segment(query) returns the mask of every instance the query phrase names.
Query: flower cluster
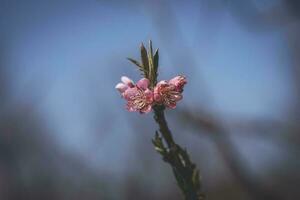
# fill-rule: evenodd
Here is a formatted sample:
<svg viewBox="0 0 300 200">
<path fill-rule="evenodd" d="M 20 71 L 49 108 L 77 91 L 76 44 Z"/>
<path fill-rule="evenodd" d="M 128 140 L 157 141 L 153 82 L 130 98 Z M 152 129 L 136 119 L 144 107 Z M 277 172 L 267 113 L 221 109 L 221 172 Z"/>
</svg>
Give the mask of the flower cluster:
<svg viewBox="0 0 300 200">
<path fill-rule="evenodd" d="M 185 76 L 177 76 L 168 81 L 165 80 L 159 81 L 153 89 L 149 88 L 150 82 L 147 78 L 141 78 L 135 85 L 132 80 L 125 76 L 124 75 L 121 79 L 122 82 L 117 84 L 115 88 L 119 91 L 122 97 L 128 102 L 126 107 L 128 111 L 137 111 L 141 113 L 147 113 L 152 110 L 152 106 L 157 105 L 163 105 L 169 108 L 175 109 L 176 103 L 182 99 L 183 86 L 187 83 Z"/>
</svg>

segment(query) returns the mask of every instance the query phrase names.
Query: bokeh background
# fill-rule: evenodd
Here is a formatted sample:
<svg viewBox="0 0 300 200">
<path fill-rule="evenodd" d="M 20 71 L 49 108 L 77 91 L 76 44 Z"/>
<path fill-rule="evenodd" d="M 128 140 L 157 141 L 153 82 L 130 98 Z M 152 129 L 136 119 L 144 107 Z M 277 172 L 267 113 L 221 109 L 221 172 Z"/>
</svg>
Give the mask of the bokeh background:
<svg viewBox="0 0 300 200">
<path fill-rule="evenodd" d="M 272 199 L 277 200 L 289 200 L 300 199 L 300 148 L 300 3 L 296 0 L 251 0 L 145 1 L 141 0 L 131 1 L 32 1 L 0 0 L 0 200 L 87 200 L 182 199 L 171 170 L 154 150 L 151 141 L 157 127 L 151 114 L 145 115 L 127 112 L 124 108 L 124 102 L 114 88 L 123 74 L 136 80 L 140 77 L 135 67 L 127 61 L 126 57 L 139 58 L 139 43 L 152 39 L 154 47 L 160 47 L 159 79 L 168 79 L 178 74 L 185 74 L 188 78 L 183 100 L 176 110 L 167 110 L 167 119 L 178 143 L 186 147 L 201 171 L 203 188 L 210 200 L 219 199 L 258 200 Z"/>
</svg>

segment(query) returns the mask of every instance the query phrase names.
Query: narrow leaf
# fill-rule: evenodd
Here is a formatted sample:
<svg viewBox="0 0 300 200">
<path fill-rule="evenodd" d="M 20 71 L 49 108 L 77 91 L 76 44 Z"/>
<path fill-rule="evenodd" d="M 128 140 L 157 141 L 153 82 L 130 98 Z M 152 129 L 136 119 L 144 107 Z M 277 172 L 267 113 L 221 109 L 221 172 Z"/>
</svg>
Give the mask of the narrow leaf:
<svg viewBox="0 0 300 200">
<path fill-rule="evenodd" d="M 199 175 L 199 170 L 195 169 L 193 170 L 192 179 L 193 184 L 196 188 L 200 188 L 200 185 L 199 178 L 200 180 Z"/>
<path fill-rule="evenodd" d="M 150 81 L 153 85 L 155 77 L 154 71 L 155 72 L 154 68 L 153 59 L 153 55 L 152 42 L 153 41 L 149 40 L 149 49 L 148 53 L 149 67 L 149 73 Z"/>
<path fill-rule="evenodd" d="M 156 49 L 155 53 L 154 54 L 153 58 L 154 72 L 155 82 L 156 84 L 157 75 L 158 77 L 158 72 L 159 58 L 159 49 Z"/>
<path fill-rule="evenodd" d="M 152 55 L 153 55 L 152 41 L 150 39 L 149 41 L 149 54 Z"/>
<path fill-rule="evenodd" d="M 127 58 L 127 59 L 140 68 L 144 68 L 142 66 L 142 64 L 135 60 L 131 58 Z"/>
<path fill-rule="evenodd" d="M 162 139 L 159 135 L 158 131 L 156 131 L 154 139 L 152 139 L 152 142 L 156 151 L 162 155 L 163 159 L 165 159 L 167 155 L 167 150 L 163 143 Z"/>
<path fill-rule="evenodd" d="M 137 61 L 133 59 L 129 58 L 126 58 L 138 67 L 138 68 L 141 72 L 142 77 L 143 76 L 147 76 L 146 75 L 147 71 L 146 73 L 142 65 Z"/>
<path fill-rule="evenodd" d="M 141 57 L 143 69 L 144 69 L 146 78 L 149 78 L 149 63 L 147 53 L 147 51 L 142 42 L 140 49 L 141 49 Z"/>
</svg>

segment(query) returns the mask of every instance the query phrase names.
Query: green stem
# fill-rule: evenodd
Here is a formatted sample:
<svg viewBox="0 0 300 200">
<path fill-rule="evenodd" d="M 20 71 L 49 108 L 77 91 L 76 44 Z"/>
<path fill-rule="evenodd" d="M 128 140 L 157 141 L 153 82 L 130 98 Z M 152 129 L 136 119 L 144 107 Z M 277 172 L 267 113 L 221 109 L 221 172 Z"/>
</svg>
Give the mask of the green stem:
<svg viewBox="0 0 300 200">
<path fill-rule="evenodd" d="M 176 145 L 172 136 L 172 134 L 168 126 L 167 122 L 165 118 L 164 111 L 165 108 L 162 106 L 156 106 L 154 109 L 154 118 L 156 122 L 157 122 L 159 126 L 159 130 L 161 133 L 167 144 L 169 148 L 175 147 Z"/>
<path fill-rule="evenodd" d="M 156 136 L 153 143 L 158 152 L 163 156 L 163 160 L 171 165 L 174 175 L 177 181 L 177 183 L 181 190 L 186 200 L 204 200 L 205 198 L 204 194 L 201 191 L 201 187 L 199 175 L 199 171 L 197 169 L 195 164 L 191 162 L 188 154 L 186 150 L 185 150 L 177 144 L 176 144 L 174 140 L 171 132 L 166 121 L 164 113 L 165 107 L 156 105 L 154 108 L 154 118 L 156 122 L 157 122 L 159 126 L 159 130 L 168 148 L 165 148 L 159 136 Z"/>
</svg>

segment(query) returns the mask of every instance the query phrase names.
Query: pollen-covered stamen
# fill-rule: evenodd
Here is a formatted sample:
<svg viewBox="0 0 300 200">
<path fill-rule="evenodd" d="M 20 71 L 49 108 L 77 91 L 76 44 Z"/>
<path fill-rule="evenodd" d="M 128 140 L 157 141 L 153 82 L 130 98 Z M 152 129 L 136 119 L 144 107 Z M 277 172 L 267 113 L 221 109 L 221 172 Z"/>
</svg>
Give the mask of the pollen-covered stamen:
<svg viewBox="0 0 300 200">
<path fill-rule="evenodd" d="M 138 99 L 133 102 L 134 104 L 137 108 L 137 109 L 141 109 L 146 105 L 145 101 L 141 99 Z"/>
<path fill-rule="evenodd" d="M 127 103 L 129 103 L 138 110 L 139 110 L 145 107 L 147 100 L 146 95 L 144 93 L 141 89 L 137 89 L 137 91 L 136 95 L 130 97 L 130 101 Z"/>
<path fill-rule="evenodd" d="M 164 95 L 164 99 L 166 103 L 171 104 L 169 103 L 173 104 L 177 102 L 175 101 L 178 101 L 179 98 L 181 98 L 181 94 L 179 92 L 175 91 L 169 91 Z"/>
<path fill-rule="evenodd" d="M 169 107 L 173 107 L 175 106 L 177 101 L 179 101 L 182 97 L 181 93 L 177 91 L 175 91 L 175 87 L 173 86 L 169 86 L 165 88 L 161 91 L 162 101 L 163 99 L 163 104 L 164 104 Z"/>
</svg>

